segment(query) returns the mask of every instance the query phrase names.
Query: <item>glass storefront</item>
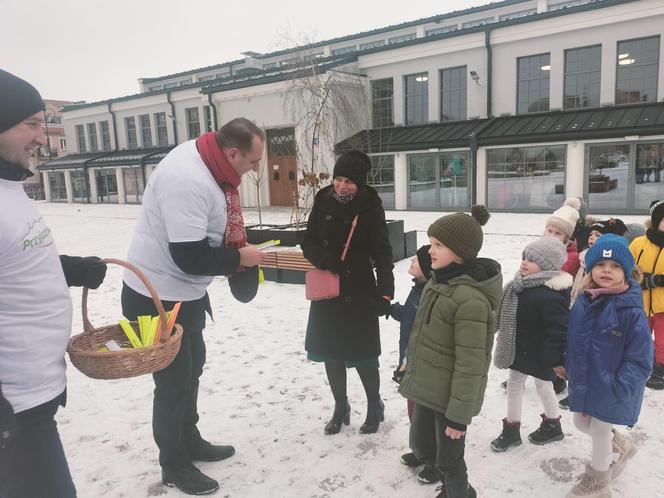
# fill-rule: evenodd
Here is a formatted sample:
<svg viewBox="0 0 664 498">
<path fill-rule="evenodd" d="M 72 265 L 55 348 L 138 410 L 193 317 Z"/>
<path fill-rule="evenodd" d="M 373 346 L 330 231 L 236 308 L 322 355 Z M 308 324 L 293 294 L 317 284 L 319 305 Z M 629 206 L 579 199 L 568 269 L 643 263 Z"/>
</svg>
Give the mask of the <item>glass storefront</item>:
<svg viewBox="0 0 664 498">
<path fill-rule="evenodd" d="M 128 168 L 123 170 L 125 193 L 125 202 L 130 203 L 140 203 L 142 200 L 142 196 L 144 189 L 144 184 L 142 170 L 139 166 L 139 168 Z"/>
<path fill-rule="evenodd" d="M 88 198 L 89 194 L 88 189 L 87 173 L 83 170 L 72 170 L 71 175 L 73 194 L 73 198 L 74 202 L 88 202 Z"/>
<path fill-rule="evenodd" d="M 381 198 L 384 209 L 394 209 L 395 205 L 394 165 L 394 155 L 382 155 L 378 156 L 371 156 L 372 168 L 369 174 L 367 183 L 377 190 Z"/>
<path fill-rule="evenodd" d="M 469 151 L 460 151 L 456 152 L 448 152 L 408 155 L 409 199 L 409 209 L 435 209 L 452 210 L 465 208 L 469 207 L 469 171 L 470 155 Z"/>
<path fill-rule="evenodd" d="M 97 197 L 99 203 L 118 203 L 118 193 L 116 175 L 115 169 L 102 169 L 104 168 L 95 170 L 95 176 L 97 187 Z"/>
<path fill-rule="evenodd" d="M 48 174 L 48 178 L 50 189 L 51 201 L 55 202 L 62 201 L 67 201 L 67 196 L 65 178 L 64 171 L 50 171 Z"/>
<path fill-rule="evenodd" d="M 566 145 L 552 145 L 554 146 L 512 147 L 487 150 L 487 201 L 490 209 L 505 210 L 537 210 L 548 211 L 558 207 L 564 202 L 566 150 Z"/>
<path fill-rule="evenodd" d="M 646 212 L 651 201 L 662 197 L 664 190 L 663 170 L 664 166 L 664 141 L 650 143 L 616 143 L 592 145 L 586 146 L 586 173 L 585 184 L 589 209 L 596 212 L 617 213 Z"/>
</svg>

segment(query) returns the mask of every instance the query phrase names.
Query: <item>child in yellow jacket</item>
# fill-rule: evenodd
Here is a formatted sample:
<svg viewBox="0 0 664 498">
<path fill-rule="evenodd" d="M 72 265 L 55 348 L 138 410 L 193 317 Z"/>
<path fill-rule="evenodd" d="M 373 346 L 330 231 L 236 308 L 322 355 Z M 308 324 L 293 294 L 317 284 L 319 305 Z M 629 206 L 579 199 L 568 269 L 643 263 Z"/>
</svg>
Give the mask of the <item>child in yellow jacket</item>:
<svg viewBox="0 0 664 498">
<path fill-rule="evenodd" d="M 644 308 L 648 319 L 650 330 L 654 332 L 655 354 L 655 361 L 652 374 L 646 385 L 647 387 L 658 390 L 664 389 L 664 200 L 656 200 L 650 204 L 650 214 L 652 226 L 646 231 L 646 235 L 636 238 L 630 245 L 630 250 L 637 265 L 644 274 L 644 278 L 641 286 L 643 290 Z"/>
</svg>

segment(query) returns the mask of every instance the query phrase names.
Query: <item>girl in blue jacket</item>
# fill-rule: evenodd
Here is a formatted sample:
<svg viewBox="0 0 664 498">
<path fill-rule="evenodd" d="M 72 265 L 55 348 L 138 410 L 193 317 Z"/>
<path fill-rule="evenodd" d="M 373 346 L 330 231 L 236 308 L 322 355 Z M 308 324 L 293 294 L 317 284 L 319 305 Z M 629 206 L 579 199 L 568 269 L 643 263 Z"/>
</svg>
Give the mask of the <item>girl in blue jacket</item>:
<svg viewBox="0 0 664 498">
<path fill-rule="evenodd" d="M 626 438 L 611 428 L 613 424 L 630 426 L 636 423 L 641 407 L 645 385 L 652 368 L 653 346 L 643 308 L 640 285 L 631 277 L 634 269 L 634 260 L 624 239 L 616 235 L 609 234 L 600 236 L 586 255 L 586 267 L 589 273 L 584 278 L 584 292 L 576 301 L 570 313 L 565 369 L 569 382 L 570 409 L 574 412 L 574 425 L 592 438 L 592 457 L 579 483 L 573 488 L 568 497 L 611 497 L 610 479 L 616 477 L 636 451 L 635 446 Z M 613 461 L 613 453 L 618 453 L 617 461 Z"/>
</svg>

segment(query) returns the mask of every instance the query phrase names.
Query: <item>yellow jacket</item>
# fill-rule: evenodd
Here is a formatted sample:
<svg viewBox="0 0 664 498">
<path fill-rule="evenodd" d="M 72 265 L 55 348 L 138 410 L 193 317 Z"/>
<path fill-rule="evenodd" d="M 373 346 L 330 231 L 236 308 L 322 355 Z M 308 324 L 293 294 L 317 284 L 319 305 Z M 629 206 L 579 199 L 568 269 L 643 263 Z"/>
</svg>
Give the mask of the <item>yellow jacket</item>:
<svg viewBox="0 0 664 498">
<path fill-rule="evenodd" d="M 653 243 L 644 235 L 633 240 L 629 247 L 632 254 L 637 265 L 644 273 L 659 274 L 664 274 L 664 248 L 660 247 Z M 647 316 L 664 312 L 664 287 L 656 287 L 656 288 L 643 291 L 644 307 Z"/>
</svg>

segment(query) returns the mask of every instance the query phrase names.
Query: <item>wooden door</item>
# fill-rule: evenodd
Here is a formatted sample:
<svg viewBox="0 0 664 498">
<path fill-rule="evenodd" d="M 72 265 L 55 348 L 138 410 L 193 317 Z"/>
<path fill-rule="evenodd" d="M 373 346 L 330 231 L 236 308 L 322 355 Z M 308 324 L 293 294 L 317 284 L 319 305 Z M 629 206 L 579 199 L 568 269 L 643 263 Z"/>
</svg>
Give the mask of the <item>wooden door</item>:
<svg viewBox="0 0 664 498">
<path fill-rule="evenodd" d="M 275 206 L 292 206 L 297 195 L 298 189 L 297 182 L 298 178 L 294 131 L 293 127 L 283 129 L 267 130 L 268 148 L 268 154 L 267 173 L 269 185 L 270 197 L 270 205 Z"/>
</svg>

